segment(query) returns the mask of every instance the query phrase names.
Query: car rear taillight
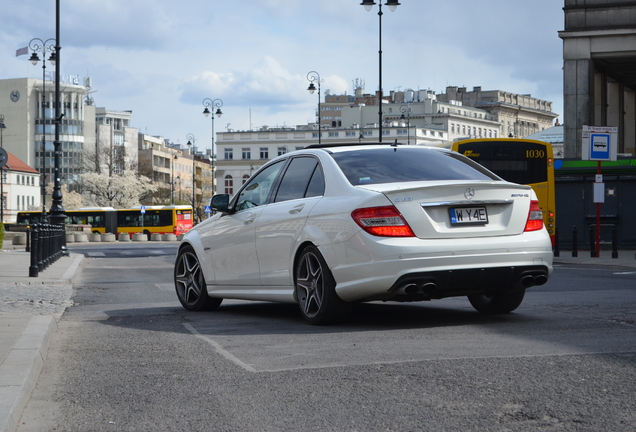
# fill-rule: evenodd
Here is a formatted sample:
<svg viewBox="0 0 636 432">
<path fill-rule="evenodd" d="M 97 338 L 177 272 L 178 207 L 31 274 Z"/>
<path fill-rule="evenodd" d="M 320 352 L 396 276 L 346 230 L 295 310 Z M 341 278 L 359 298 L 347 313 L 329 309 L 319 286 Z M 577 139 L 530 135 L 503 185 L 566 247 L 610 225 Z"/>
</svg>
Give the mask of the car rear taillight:
<svg viewBox="0 0 636 432">
<path fill-rule="evenodd" d="M 367 232 L 375 236 L 394 237 L 415 237 L 413 232 L 395 206 L 384 206 L 382 207 L 362 208 L 353 211 L 351 215 L 355 222 L 363 229 Z"/>
<path fill-rule="evenodd" d="M 543 220 L 542 210 L 540 209 L 538 201 L 535 200 L 531 201 L 528 217 L 524 231 L 534 231 L 542 229 L 544 225 Z"/>
</svg>

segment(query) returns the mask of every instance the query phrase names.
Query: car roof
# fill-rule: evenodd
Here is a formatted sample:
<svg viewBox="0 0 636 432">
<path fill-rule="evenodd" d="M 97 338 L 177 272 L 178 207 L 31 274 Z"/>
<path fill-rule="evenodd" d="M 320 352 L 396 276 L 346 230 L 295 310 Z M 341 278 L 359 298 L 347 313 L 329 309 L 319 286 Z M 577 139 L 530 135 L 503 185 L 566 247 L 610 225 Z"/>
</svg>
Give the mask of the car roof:
<svg viewBox="0 0 636 432">
<path fill-rule="evenodd" d="M 306 150 L 322 149 L 332 153 L 355 150 L 353 149 L 395 148 L 399 147 L 404 148 L 416 148 L 434 151 L 442 151 L 449 152 L 449 150 L 437 147 L 414 145 L 407 145 L 398 143 L 374 142 L 368 142 L 364 143 L 339 143 L 317 144 L 313 144 L 309 145 L 304 148 Z"/>
</svg>

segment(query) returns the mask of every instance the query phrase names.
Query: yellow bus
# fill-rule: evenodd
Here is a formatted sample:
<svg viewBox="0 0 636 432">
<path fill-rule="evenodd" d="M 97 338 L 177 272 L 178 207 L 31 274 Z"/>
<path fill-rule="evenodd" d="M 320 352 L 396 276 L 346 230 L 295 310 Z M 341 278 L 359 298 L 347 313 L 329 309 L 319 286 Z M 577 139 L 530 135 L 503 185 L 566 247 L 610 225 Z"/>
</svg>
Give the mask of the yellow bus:
<svg viewBox="0 0 636 432">
<path fill-rule="evenodd" d="M 554 246 L 556 231 L 556 209 L 553 150 L 551 144 L 546 142 L 527 139 L 501 138 L 488 138 L 486 139 L 472 139 L 456 141 L 451 144 L 451 150 L 458 152 L 474 160 L 506 180 L 512 182 L 531 186 L 537 195 L 545 224 Z"/>
<path fill-rule="evenodd" d="M 145 233 L 149 238 L 152 233 L 181 235 L 193 227 L 192 207 L 185 205 L 169 205 L 167 206 L 145 206 L 142 220 L 142 207 L 138 206 L 128 209 L 115 209 L 111 207 L 90 207 L 77 210 L 65 210 L 65 224 L 90 225 L 92 233 L 115 233 L 118 237 L 120 233 Z M 29 225 L 41 222 L 42 211 L 22 211 L 18 213 L 16 223 L 20 224 Z"/>
</svg>

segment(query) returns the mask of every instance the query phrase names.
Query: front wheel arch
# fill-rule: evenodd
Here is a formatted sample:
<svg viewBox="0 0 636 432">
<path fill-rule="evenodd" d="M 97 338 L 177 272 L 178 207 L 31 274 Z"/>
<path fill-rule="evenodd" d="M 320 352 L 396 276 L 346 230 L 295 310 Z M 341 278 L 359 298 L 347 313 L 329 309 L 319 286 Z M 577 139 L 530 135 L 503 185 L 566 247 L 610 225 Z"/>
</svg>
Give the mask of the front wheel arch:
<svg viewBox="0 0 636 432">
<path fill-rule="evenodd" d="M 174 268 L 174 280 L 176 293 L 179 301 L 186 310 L 193 311 L 207 311 L 216 309 L 222 302 L 222 298 L 213 298 L 209 297 L 201 263 L 193 247 L 189 244 L 181 247 L 178 252 Z"/>
</svg>

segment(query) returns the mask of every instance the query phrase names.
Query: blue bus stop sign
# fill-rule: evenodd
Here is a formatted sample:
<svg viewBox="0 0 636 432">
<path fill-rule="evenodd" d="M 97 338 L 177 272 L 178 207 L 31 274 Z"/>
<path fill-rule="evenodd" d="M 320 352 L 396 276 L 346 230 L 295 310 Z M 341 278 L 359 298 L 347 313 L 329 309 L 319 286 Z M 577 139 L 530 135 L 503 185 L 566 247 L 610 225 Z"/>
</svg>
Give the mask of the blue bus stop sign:
<svg viewBox="0 0 636 432">
<path fill-rule="evenodd" d="M 204 213 L 211 213 L 211 209 L 210 206 L 204 206 Z"/>
</svg>

